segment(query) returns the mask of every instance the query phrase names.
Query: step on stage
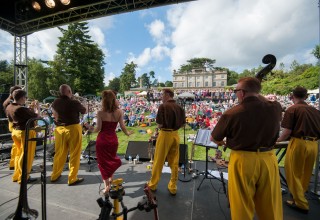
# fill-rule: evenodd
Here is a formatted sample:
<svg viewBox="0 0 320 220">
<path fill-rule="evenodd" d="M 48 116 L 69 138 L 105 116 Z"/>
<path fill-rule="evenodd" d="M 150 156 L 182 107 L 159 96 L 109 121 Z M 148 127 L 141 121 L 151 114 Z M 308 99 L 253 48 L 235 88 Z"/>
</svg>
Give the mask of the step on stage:
<svg viewBox="0 0 320 220">
<path fill-rule="evenodd" d="M 172 220 L 200 220 L 215 219 L 220 220 L 231 219 L 227 201 L 221 181 L 214 179 L 205 179 L 202 184 L 200 190 L 196 190 L 202 180 L 202 176 L 193 179 L 189 182 L 184 182 L 178 181 L 178 190 L 176 196 L 171 196 L 166 188 L 170 177 L 170 173 L 163 173 L 156 192 L 154 193 L 158 202 L 158 207 L 159 219 Z M 62 219 L 94 220 L 98 218 L 101 210 L 96 200 L 101 197 L 98 191 L 103 189 L 100 173 L 97 167 L 93 166 L 91 172 L 87 172 L 88 168 L 87 160 L 82 160 L 79 172 L 79 177 L 83 177 L 85 180 L 78 185 L 72 186 L 67 186 L 67 180 L 68 170 L 63 171 L 61 178 L 55 183 L 50 183 L 50 178 L 52 167 L 52 162 L 47 162 L 47 183 L 46 187 L 47 193 L 47 200 L 46 204 L 47 210 L 47 219 L 50 220 Z M 115 172 L 114 179 L 123 177 L 125 191 L 124 204 L 129 209 L 137 206 L 138 202 L 143 201 L 144 192 L 143 191 L 144 184 L 149 180 L 151 172 L 147 169 L 148 161 L 141 164 L 129 164 L 121 155 L 123 165 Z M 20 185 L 11 181 L 12 172 L 3 161 L 0 165 L 0 219 L 6 219 L 10 214 L 14 213 L 17 207 Z M 284 215 L 284 220 L 291 220 L 304 219 L 315 220 L 319 219 L 320 213 L 320 205 L 315 196 L 310 193 L 307 196 L 309 200 L 310 210 L 308 215 L 301 214 L 283 205 Z M 42 219 L 41 212 L 41 184 L 39 179 L 38 181 L 27 185 L 28 189 L 28 203 L 30 208 L 38 211 L 39 215 L 38 219 Z M 128 219 L 133 220 L 150 220 L 154 219 L 154 211 L 148 212 L 136 210 L 128 214 Z M 34 162 L 32 177 L 40 178 L 40 170 L 39 166 L 42 162 L 42 158 L 37 158 Z M 193 168 L 202 171 L 205 169 L 205 161 L 194 161 Z M 213 162 L 209 162 L 208 169 L 217 168 Z M 289 193 L 283 196 L 283 201 L 289 200 Z"/>
</svg>

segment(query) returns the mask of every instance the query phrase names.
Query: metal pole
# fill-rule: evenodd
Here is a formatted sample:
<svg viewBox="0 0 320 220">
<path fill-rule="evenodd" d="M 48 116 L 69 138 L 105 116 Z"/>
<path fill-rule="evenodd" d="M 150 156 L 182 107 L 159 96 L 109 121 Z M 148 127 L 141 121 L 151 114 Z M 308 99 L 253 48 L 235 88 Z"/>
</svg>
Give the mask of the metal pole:
<svg viewBox="0 0 320 220">
<path fill-rule="evenodd" d="M 320 146 L 320 142 L 318 139 L 318 152 L 316 161 L 315 170 L 314 175 L 315 173 L 315 178 L 313 192 L 318 195 L 317 187 L 319 179 L 319 154 Z M 320 0 L 318 1 L 319 15 L 319 43 L 318 48 L 320 45 Z M 318 103 L 319 101 L 318 109 L 320 112 L 320 69 L 319 72 L 319 86 Z M 318 64 L 320 67 L 320 58 L 318 55 Z"/>
</svg>

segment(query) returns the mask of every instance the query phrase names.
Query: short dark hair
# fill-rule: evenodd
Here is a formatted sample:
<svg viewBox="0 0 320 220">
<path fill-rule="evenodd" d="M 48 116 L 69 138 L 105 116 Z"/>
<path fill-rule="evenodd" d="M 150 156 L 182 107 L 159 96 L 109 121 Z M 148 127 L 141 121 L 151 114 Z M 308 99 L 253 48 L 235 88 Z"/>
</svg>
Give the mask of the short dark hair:
<svg viewBox="0 0 320 220">
<path fill-rule="evenodd" d="M 304 87 L 298 86 L 293 90 L 293 91 L 292 93 L 294 97 L 302 99 L 307 98 L 307 91 Z"/>
<path fill-rule="evenodd" d="M 23 89 L 19 86 L 15 85 L 15 86 L 10 87 L 10 94 L 12 95 L 14 91 L 18 89 Z"/>
<path fill-rule="evenodd" d="M 13 91 L 13 99 L 16 101 L 21 99 L 21 98 L 26 96 L 27 95 L 26 91 L 25 91 L 21 89 L 16 89 L 18 90 Z"/>
<path fill-rule="evenodd" d="M 168 94 L 172 99 L 174 96 L 174 92 L 172 90 L 168 89 L 163 89 L 163 93 Z"/>
<path fill-rule="evenodd" d="M 250 92 L 259 93 L 261 90 L 261 83 L 257 78 L 253 77 L 245 77 L 240 79 L 239 78 L 238 83 L 242 83 L 243 87 L 242 89 L 248 92 Z"/>
</svg>

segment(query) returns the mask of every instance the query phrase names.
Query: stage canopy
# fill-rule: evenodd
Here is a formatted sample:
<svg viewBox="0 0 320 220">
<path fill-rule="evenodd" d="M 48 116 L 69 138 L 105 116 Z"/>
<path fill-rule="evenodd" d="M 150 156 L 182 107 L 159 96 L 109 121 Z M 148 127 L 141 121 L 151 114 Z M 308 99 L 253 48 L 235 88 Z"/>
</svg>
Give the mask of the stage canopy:
<svg viewBox="0 0 320 220">
<path fill-rule="evenodd" d="M 1 0 L 0 15 L 0 29 L 17 36 L 24 36 L 32 33 L 38 31 L 64 25 L 75 22 L 78 22 L 101 17 L 144 9 L 172 4 L 193 1 L 191 0 Z"/>
</svg>

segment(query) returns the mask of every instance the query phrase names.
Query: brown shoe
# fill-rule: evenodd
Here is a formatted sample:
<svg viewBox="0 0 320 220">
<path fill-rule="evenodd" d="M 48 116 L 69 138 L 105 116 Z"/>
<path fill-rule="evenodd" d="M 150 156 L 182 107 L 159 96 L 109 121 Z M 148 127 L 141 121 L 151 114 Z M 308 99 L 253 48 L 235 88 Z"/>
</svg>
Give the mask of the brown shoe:
<svg viewBox="0 0 320 220">
<path fill-rule="evenodd" d="M 79 178 L 74 182 L 67 185 L 69 186 L 78 185 L 76 184 L 80 183 L 84 181 L 84 178 Z"/>
</svg>

